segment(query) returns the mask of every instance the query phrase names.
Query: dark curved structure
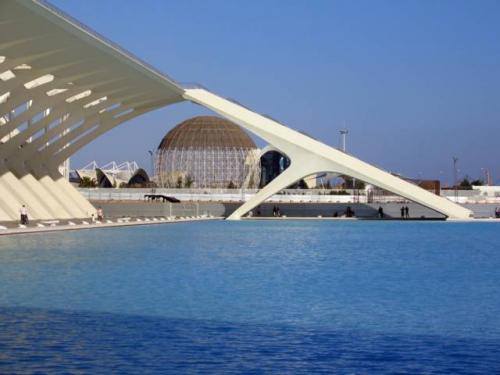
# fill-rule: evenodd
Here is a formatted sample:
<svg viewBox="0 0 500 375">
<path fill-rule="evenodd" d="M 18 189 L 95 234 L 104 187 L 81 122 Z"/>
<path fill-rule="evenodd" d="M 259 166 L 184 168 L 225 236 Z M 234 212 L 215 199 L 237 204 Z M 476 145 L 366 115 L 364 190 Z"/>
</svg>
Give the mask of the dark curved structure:
<svg viewBox="0 0 500 375">
<path fill-rule="evenodd" d="M 261 168 L 261 172 L 260 187 L 262 188 L 273 180 L 287 168 L 290 164 L 290 159 L 281 153 L 277 151 L 272 150 L 263 154 L 260 158 Z"/>
<path fill-rule="evenodd" d="M 129 180 L 128 182 L 128 186 L 143 186 L 148 183 L 151 182 L 147 173 L 143 168 L 138 168 L 140 169 L 137 169 Z"/>
<path fill-rule="evenodd" d="M 96 180 L 97 187 L 104 188 L 111 188 L 113 187 L 113 183 L 103 171 L 102 169 L 98 168 L 96 170 Z"/>
<path fill-rule="evenodd" d="M 259 187 L 262 188 L 268 184 L 289 167 L 291 163 L 290 159 L 284 154 L 274 150 L 270 150 L 261 155 L 260 160 L 261 175 L 260 179 L 260 183 Z M 306 189 L 307 185 L 303 179 L 301 179 L 287 187 L 291 189 Z"/>
</svg>

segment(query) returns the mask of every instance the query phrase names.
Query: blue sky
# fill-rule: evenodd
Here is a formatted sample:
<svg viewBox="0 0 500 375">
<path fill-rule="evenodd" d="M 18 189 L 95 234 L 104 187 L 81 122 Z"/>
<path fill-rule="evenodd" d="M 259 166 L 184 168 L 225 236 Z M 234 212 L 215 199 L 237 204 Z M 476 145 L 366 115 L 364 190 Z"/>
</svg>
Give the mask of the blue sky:
<svg viewBox="0 0 500 375">
<path fill-rule="evenodd" d="M 491 0 L 469 1 L 387 1 L 255 0 L 251 1 L 193 0 L 164 1 L 156 0 L 87 0 L 83 1 L 53 0 L 53 4 L 181 82 L 198 82 L 222 95 L 234 98 L 246 105 L 334 146 L 339 146 L 339 131 L 345 124 L 349 131 L 347 146 L 351 153 L 388 170 L 415 177 L 452 179 L 452 156 L 458 156 L 461 176 L 482 177 L 481 167 L 491 169 L 495 182 L 500 183 L 500 1 Z M 79 167 L 94 159 L 99 162 L 133 160 L 146 167 L 150 165 L 148 150 L 155 149 L 165 133 L 179 122 L 194 115 L 205 114 L 202 108 L 187 103 L 164 108 L 131 121 L 111 131 L 82 150 L 72 158 L 72 167 Z"/>
</svg>

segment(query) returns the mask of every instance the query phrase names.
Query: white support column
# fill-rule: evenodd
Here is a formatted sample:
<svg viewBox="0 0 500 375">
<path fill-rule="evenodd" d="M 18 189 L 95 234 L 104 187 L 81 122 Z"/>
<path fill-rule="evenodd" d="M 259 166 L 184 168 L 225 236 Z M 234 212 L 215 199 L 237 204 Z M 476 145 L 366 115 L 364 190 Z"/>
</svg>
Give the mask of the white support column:
<svg viewBox="0 0 500 375">
<path fill-rule="evenodd" d="M 52 196 L 58 203 L 68 214 L 68 218 L 75 218 L 83 216 L 83 212 L 73 202 L 70 196 L 66 194 L 66 192 L 57 185 L 51 177 L 46 175 L 38 180 L 45 190 L 49 192 Z"/>
<path fill-rule="evenodd" d="M 19 179 L 19 182 L 23 184 L 30 195 L 38 201 L 40 205 L 44 207 L 46 211 L 50 215 L 46 218 L 53 218 L 62 219 L 71 218 L 71 216 L 67 210 L 61 205 L 57 199 L 52 195 L 55 193 L 48 190 L 31 174 L 27 174 Z"/>
<path fill-rule="evenodd" d="M 9 221 L 10 220 L 19 220 L 19 215 L 18 213 L 21 206 L 21 202 L 14 196 L 10 190 L 5 184 L 3 180 L 3 176 L 0 176 L 0 196 L 2 197 L 0 201 L 0 216 L 1 220 Z"/>
<path fill-rule="evenodd" d="M 50 219 L 54 217 L 52 215 L 44 206 L 38 197 L 33 194 L 26 186 L 23 182 L 18 179 L 12 172 L 6 171 L 0 177 L 3 187 L 9 192 L 7 196 L 2 196 L 2 207 L 9 207 L 16 212 L 16 208 L 12 206 L 17 204 L 17 211 L 23 204 L 27 206 L 31 217 L 35 219 Z"/>
<path fill-rule="evenodd" d="M 60 189 L 64 191 L 66 196 L 71 197 L 67 202 L 68 205 L 72 205 L 78 207 L 79 211 L 77 218 L 83 218 L 90 217 L 96 211 L 93 205 L 87 200 L 62 176 L 57 179 L 53 178 L 54 183 L 58 185 Z"/>
<path fill-rule="evenodd" d="M 237 220 L 239 219 L 248 212 L 256 207 L 275 194 L 291 185 L 310 173 L 310 165 L 312 164 L 316 167 L 322 168 L 323 160 L 316 160 L 316 162 L 310 159 L 304 159 L 299 157 L 293 160 L 292 164 L 274 179 L 259 191 L 249 200 L 232 213 L 228 218 L 230 220 Z"/>
</svg>

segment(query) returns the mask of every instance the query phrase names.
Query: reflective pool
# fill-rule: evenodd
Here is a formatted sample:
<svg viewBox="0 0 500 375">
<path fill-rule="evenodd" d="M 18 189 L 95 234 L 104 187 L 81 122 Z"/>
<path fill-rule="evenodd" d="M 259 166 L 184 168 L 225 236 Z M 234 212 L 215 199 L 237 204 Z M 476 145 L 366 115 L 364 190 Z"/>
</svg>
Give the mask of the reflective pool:
<svg viewBox="0 0 500 375">
<path fill-rule="evenodd" d="M 305 373 L 444 372 L 500 372 L 500 227 L 497 223 L 280 221 L 222 222 L 173 224 L 9 237 L 0 238 L 0 372 L 46 371 L 119 372 Z"/>
</svg>

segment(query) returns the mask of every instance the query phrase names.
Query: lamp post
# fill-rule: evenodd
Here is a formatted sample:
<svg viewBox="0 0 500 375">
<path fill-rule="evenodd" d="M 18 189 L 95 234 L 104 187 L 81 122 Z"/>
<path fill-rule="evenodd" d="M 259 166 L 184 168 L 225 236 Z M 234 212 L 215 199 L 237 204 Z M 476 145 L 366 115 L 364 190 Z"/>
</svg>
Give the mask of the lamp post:
<svg viewBox="0 0 500 375">
<path fill-rule="evenodd" d="M 342 150 L 345 154 L 346 150 L 346 137 L 349 132 L 347 129 L 342 129 L 338 132 L 340 132 L 342 145 Z M 356 190 L 355 188 L 356 184 L 356 180 L 353 176 L 352 179 L 352 185 L 353 203 L 356 199 Z"/>
<path fill-rule="evenodd" d="M 348 130 L 346 129 L 342 129 L 344 130 L 340 130 L 341 139 L 342 149 L 343 152 L 346 152 L 346 135 L 348 134 Z"/>
<path fill-rule="evenodd" d="M 154 173 L 155 175 L 154 168 L 154 163 L 153 156 L 154 154 L 152 150 L 148 150 L 148 152 L 150 156 L 151 175 L 151 180 L 155 179 L 154 178 Z M 154 193 L 154 190 L 152 184 L 151 187 L 151 193 Z"/>
<path fill-rule="evenodd" d="M 439 186 L 439 194 L 437 195 L 441 195 L 441 190 L 443 186 L 442 180 L 443 178 L 443 171 L 440 170 L 439 173 L 439 180 L 438 178 Z"/>
<path fill-rule="evenodd" d="M 455 202 L 459 201 L 458 200 L 458 180 L 457 182 L 458 176 L 458 172 L 457 167 L 458 157 L 453 156 L 453 162 L 454 184 L 454 188 Z"/>
<path fill-rule="evenodd" d="M 481 168 L 485 175 L 485 185 L 487 186 L 491 186 L 491 175 L 488 169 L 486 168 Z"/>
</svg>

